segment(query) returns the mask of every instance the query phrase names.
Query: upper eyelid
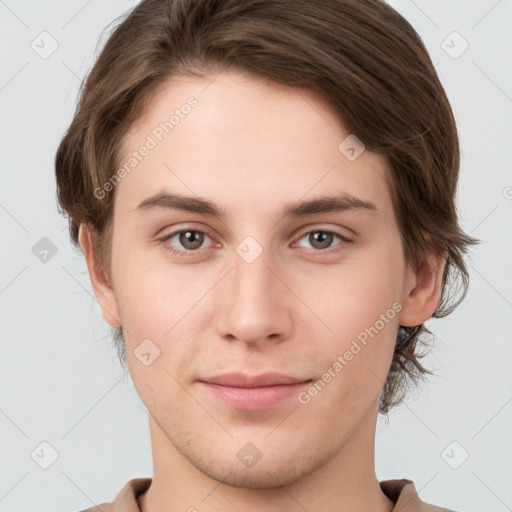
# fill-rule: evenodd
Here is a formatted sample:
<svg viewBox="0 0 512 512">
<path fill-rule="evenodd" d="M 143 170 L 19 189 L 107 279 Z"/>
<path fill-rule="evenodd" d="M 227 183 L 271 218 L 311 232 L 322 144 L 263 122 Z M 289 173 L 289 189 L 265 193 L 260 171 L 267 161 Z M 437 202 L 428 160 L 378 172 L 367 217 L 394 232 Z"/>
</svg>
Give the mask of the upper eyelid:
<svg viewBox="0 0 512 512">
<path fill-rule="evenodd" d="M 350 238 L 346 236 L 341 232 L 335 228 L 311 227 L 304 230 L 306 231 L 299 231 L 301 239 L 305 235 L 310 233 L 319 231 L 336 234 L 344 238 Z M 193 226 L 185 226 L 185 227 L 171 231 L 171 232 L 164 236 L 164 238 L 170 237 L 182 232 L 191 231 L 195 231 L 200 232 L 206 234 L 212 238 L 211 232 L 205 228 L 197 228 Z M 344 228 L 344 229 L 348 230 L 348 228 Z M 298 234 L 294 236 L 299 236 Z"/>
<path fill-rule="evenodd" d="M 316 232 L 323 232 L 327 233 L 332 234 L 339 237 L 343 242 L 352 240 L 352 238 L 346 235 L 335 229 L 324 228 L 320 227 L 310 227 L 304 231 L 300 231 L 299 234 L 294 236 L 295 242 L 296 243 L 307 235 Z M 214 238 L 208 230 L 203 228 L 196 228 L 193 226 L 187 226 L 173 231 L 160 238 L 165 241 L 167 241 L 172 238 L 176 235 L 188 231 L 194 231 L 202 233 L 207 235 L 210 239 L 214 240 Z M 191 252 L 197 252 L 202 249 L 206 249 L 208 247 L 205 247 Z"/>
<path fill-rule="evenodd" d="M 306 235 L 311 233 L 318 232 L 322 232 L 334 234 L 344 239 L 348 239 L 351 238 L 340 231 L 341 230 L 327 228 L 323 228 L 319 227 L 320 228 L 310 228 L 302 232 L 303 231 L 299 232 L 302 233 L 297 238 L 301 238 Z"/>
</svg>

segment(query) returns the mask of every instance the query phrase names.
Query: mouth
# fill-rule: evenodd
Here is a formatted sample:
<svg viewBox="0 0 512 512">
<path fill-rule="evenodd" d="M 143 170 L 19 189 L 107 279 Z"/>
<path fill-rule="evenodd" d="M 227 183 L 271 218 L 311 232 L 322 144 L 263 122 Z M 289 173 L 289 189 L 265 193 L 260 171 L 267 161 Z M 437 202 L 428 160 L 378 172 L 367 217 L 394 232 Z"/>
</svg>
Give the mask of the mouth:
<svg viewBox="0 0 512 512">
<path fill-rule="evenodd" d="M 200 380 L 198 381 L 210 395 L 232 407 L 243 410 L 263 410 L 273 407 L 294 396 L 304 387 L 312 383 L 315 380 L 289 376 L 277 373 L 270 373 L 254 376 L 238 373 L 230 373 Z"/>
</svg>

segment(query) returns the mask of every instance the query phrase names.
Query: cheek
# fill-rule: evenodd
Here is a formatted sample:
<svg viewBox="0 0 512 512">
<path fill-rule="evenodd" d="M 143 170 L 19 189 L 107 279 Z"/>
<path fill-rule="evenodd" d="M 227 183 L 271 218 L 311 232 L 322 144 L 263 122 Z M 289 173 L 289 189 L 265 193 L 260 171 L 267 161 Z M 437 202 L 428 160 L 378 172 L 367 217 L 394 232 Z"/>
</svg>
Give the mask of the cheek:
<svg viewBox="0 0 512 512">
<path fill-rule="evenodd" d="M 302 281 L 297 281 L 298 289 L 297 294 L 316 316 L 317 332 L 321 334 L 320 339 L 329 339 L 329 346 L 335 338 L 339 348 L 343 348 L 348 342 L 376 324 L 379 331 L 389 331 L 389 324 L 397 325 L 396 310 L 400 308 L 400 283 L 401 269 L 389 259 L 381 258 L 379 262 L 372 262 L 370 257 L 356 261 L 341 263 L 336 270 L 332 267 L 313 272 Z M 380 320 L 384 317 L 385 325 Z"/>
<path fill-rule="evenodd" d="M 305 302 L 312 305 L 319 318 L 310 327 L 310 334 L 315 340 L 314 346 L 309 348 L 311 360 L 317 361 L 325 373 L 321 376 L 322 382 L 328 383 L 319 394 L 325 394 L 325 405 L 345 402 L 346 406 L 358 408 L 357 401 L 372 400 L 377 396 L 385 382 L 392 359 L 398 326 L 398 319 L 401 308 L 400 299 L 400 282 L 401 270 L 397 262 L 393 263 L 393 258 L 382 257 L 378 262 L 360 261 L 349 266 L 340 266 L 339 272 L 333 274 L 332 269 L 323 276 L 316 275 L 314 281 L 316 287 L 306 286 L 303 291 L 307 296 Z M 306 292 L 307 288 L 316 292 Z M 332 281 L 336 274 L 336 282 Z"/>
<path fill-rule="evenodd" d="M 157 378 L 161 380 L 172 381 L 171 375 L 179 379 L 187 370 L 191 361 L 198 357 L 198 344 L 194 341 L 201 338 L 200 328 L 204 323 L 204 300 L 211 288 L 211 278 L 197 279 L 197 272 L 187 271 L 183 266 L 171 265 L 162 262 L 149 264 L 141 259 L 131 258 L 125 253 L 123 262 L 119 261 L 117 268 L 119 285 L 116 294 L 124 334 L 127 356 L 130 366 L 135 371 L 134 382 L 138 380 L 139 373 L 142 380 Z M 145 368 L 137 358 L 141 355 L 142 350 L 150 353 L 151 365 L 151 373 Z"/>
<path fill-rule="evenodd" d="M 176 325 L 177 321 L 193 308 L 194 304 L 208 291 L 208 279 L 198 279 L 197 271 L 193 271 L 186 265 L 168 264 L 159 249 L 154 249 L 152 253 L 142 251 L 138 254 L 135 250 L 119 255 L 116 267 L 118 287 L 118 303 L 126 325 L 132 324 L 138 331 L 157 333 L 161 337 Z"/>
<path fill-rule="evenodd" d="M 191 361 L 197 360 L 199 347 L 195 341 L 200 337 L 195 331 L 196 327 L 194 306 L 205 292 L 203 287 L 188 285 L 179 272 L 155 267 L 138 267 L 133 264 L 122 279 L 118 300 L 123 328 L 127 359 L 132 381 L 142 401 L 150 411 L 170 408 L 172 404 L 183 404 L 172 411 L 177 420 L 181 409 L 195 405 L 187 402 L 190 398 L 179 383 L 186 383 L 189 376 Z"/>
</svg>

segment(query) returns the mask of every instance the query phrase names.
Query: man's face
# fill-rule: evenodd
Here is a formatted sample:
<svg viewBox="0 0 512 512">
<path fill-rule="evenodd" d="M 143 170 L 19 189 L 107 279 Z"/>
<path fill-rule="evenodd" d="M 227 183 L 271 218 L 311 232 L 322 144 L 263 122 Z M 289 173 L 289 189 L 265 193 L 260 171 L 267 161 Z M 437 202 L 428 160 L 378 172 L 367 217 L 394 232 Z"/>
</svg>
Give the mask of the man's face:
<svg viewBox="0 0 512 512">
<path fill-rule="evenodd" d="M 409 270 L 405 264 L 400 237 L 385 176 L 385 158 L 366 150 L 354 159 L 360 149 L 351 138 L 339 147 L 349 134 L 322 100 L 307 92 L 232 73 L 223 73 L 212 81 L 185 77 L 166 84 L 125 139 L 120 160 L 124 164 L 137 151 L 137 161 L 116 187 L 112 249 L 112 277 L 118 315 L 124 331 L 128 361 L 133 382 L 150 415 L 154 438 L 163 457 L 182 455 L 201 472 L 235 486 L 270 487 L 290 483 L 320 467 L 361 436 L 373 444 L 378 398 L 390 367 Z M 214 377 L 231 373 L 258 376 L 270 371 L 302 381 L 298 386 L 251 390 L 208 384 Z M 225 216 L 221 218 L 201 212 L 159 207 L 138 209 L 139 204 L 160 192 L 211 201 Z M 374 205 L 375 209 L 357 208 L 289 215 L 283 210 L 302 202 L 345 194 Z M 165 125 L 176 110 L 172 129 Z"/>
</svg>

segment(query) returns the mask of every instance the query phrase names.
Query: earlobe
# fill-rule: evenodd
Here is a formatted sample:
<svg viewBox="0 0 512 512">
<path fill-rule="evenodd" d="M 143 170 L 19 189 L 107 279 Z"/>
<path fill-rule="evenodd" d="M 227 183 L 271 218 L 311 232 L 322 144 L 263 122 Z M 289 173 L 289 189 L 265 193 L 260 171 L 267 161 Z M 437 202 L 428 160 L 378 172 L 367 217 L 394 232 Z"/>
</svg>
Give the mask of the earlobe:
<svg viewBox="0 0 512 512">
<path fill-rule="evenodd" d="M 413 326 L 420 325 L 431 317 L 435 310 L 440 300 L 443 274 L 446 264 L 446 253 L 433 247 L 432 250 L 424 259 L 418 273 L 414 273 L 413 268 L 408 268 L 409 275 L 408 284 L 404 291 L 404 295 L 402 303 L 402 310 L 399 319 L 400 325 L 407 326 Z"/>
<path fill-rule="evenodd" d="M 101 307 L 102 315 L 106 322 L 113 327 L 121 327 L 121 323 L 115 295 L 109 279 L 101 267 L 96 251 L 95 244 L 95 237 L 88 225 L 80 224 L 78 239 L 84 255 L 88 269 L 91 282 L 96 298 Z"/>
</svg>

